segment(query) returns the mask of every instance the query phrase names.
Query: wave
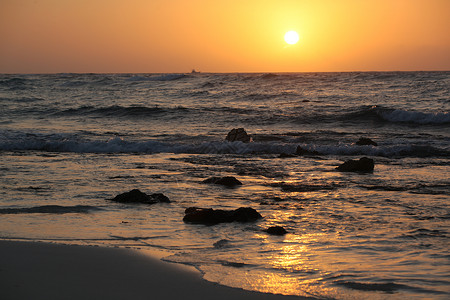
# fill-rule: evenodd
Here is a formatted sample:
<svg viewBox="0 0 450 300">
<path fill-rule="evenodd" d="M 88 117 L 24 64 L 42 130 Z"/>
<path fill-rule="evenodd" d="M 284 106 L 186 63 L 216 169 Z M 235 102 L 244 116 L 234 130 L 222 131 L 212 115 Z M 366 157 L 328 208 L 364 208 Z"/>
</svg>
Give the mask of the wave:
<svg viewBox="0 0 450 300">
<path fill-rule="evenodd" d="M 334 190 L 340 187 L 340 185 L 332 183 L 333 184 L 312 184 L 296 183 L 277 182 L 273 183 L 267 184 L 272 187 L 280 187 L 282 191 L 291 193 L 292 192 L 310 192 L 328 190 Z"/>
<path fill-rule="evenodd" d="M 130 82 L 134 82 L 139 83 L 139 82 L 158 81 L 171 81 L 180 79 L 188 76 L 184 74 L 167 74 L 157 75 L 153 74 L 143 75 L 133 75 L 130 77 L 125 77 L 124 80 L 110 75 L 100 74 L 85 74 L 80 76 L 69 76 L 66 81 L 63 82 L 59 85 L 62 87 L 82 87 L 87 85 L 98 86 L 124 83 L 129 84 Z"/>
<path fill-rule="evenodd" d="M 4 88 L 8 89 L 12 91 L 19 90 L 24 90 L 28 88 L 29 88 L 31 82 L 29 79 L 18 77 L 12 77 L 14 78 L 9 78 L 0 80 L 0 88 Z"/>
<path fill-rule="evenodd" d="M 187 144 L 181 143 L 172 143 L 161 141 L 128 141 L 118 137 L 112 138 L 106 141 L 86 140 L 81 140 L 74 137 L 66 137 L 63 135 L 45 136 L 33 136 L 29 135 L 22 138 L 15 138 L 8 140 L 0 140 L 0 150 L 7 151 L 20 151 L 29 150 L 53 152 L 95 153 L 181 153 L 204 154 L 242 154 L 258 152 L 271 153 L 278 153 L 280 146 L 268 144 L 247 144 L 240 142 L 214 142 L 192 143 Z"/>
<path fill-rule="evenodd" d="M 23 85 L 27 83 L 29 81 L 25 78 L 17 77 L 12 77 L 14 78 L 9 78 L 0 80 L 0 86 L 10 86 Z"/>
<path fill-rule="evenodd" d="M 135 82 L 150 81 L 170 81 L 177 80 L 188 76 L 185 74 L 164 74 L 162 75 L 153 75 L 149 76 L 139 75 L 133 76 L 128 78 L 127 81 Z"/>
<path fill-rule="evenodd" d="M 180 117 L 185 117 L 189 114 L 199 114 L 210 113 L 222 116 L 223 114 L 246 115 L 256 114 L 255 109 L 222 106 L 214 107 L 209 107 L 189 108 L 182 106 L 167 107 L 153 106 L 129 106 L 113 105 L 111 106 L 100 107 L 90 106 L 83 106 L 76 108 L 70 108 L 62 111 L 52 112 L 52 115 L 57 116 L 82 116 L 91 115 L 109 117 L 146 117 L 158 115 L 175 114 L 179 114 Z"/>
<path fill-rule="evenodd" d="M 100 208 L 93 206 L 80 205 L 72 206 L 47 205 L 46 205 L 42 206 L 39 206 L 27 208 L 0 208 L 0 214 L 19 214 L 42 213 L 57 214 L 74 213 L 87 213 L 94 210 L 100 210 Z"/>
<path fill-rule="evenodd" d="M 378 291 L 387 293 L 391 294 L 397 292 L 398 290 L 402 290 L 413 291 L 417 293 L 429 294 L 440 295 L 448 295 L 448 293 L 434 289 L 424 288 L 417 286 L 408 285 L 395 283 L 396 282 L 385 282 L 381 283 L 361 282 L 345 280 L 337 280 L 332 283 L 339 286 L 343 286 L 350 289 L 364 291 Z"/>
<path fill-rule="evenodd" d="M 285 99 L 286 98 L 297 98 L 301 96 L 300 94 L 293 91 L 281 91 L 277 93 L 267 93 L 259 92 L 246 94 L 243 98 L 247 100 L 254 100 L 252 101 L 265 100 L 279 98 Z"/>
<path fill-rule="evenodd" d="M 333 155 L 347 155 L 351 156 L 362 155 L 370 156 L 393 157 L 447 157 L 450 155 L 450 151 L 430 145 L 402 145 L 380 146 L 377 147 L 369 146 L 341 145 L 320 145 L 316 146 L 312 145 L 305 145 L 305 148 L 311 151 L 316 151 L 322 154 Z"/>
<path fill-rule="evenodd" d="M 54 113 L 54 115 L 60 115 L 64 116 L 69 115 L 99 115 L 109 117 L 113 116 L 116 117 L 141 116 L 146 116 L 158 114 L 162 114 L 181 111 L 186 112 L 188 109 L 180 106 L 172 108 L 164 107 L 164 108 L 156 106 L 155 107 L 139 106 L 131 106 L 127 107 L 118 105 L 112 105 L 114 106 L 100 107 L 88 106 L 84 106 L 77 108 L 73 108 Z"/>
<path fill-rule="evenodd" d="M 358 110 L 343 115 L 342 119 L 368 120 L 385 122 L 398 123 L 406 123 L 424 125 L 441 125 L 450 123 L 450 113 L 446 112 L 423 112 L 411 110 L 388 108 L 381 106 L 362 106 Z"/>
<path fill-rule="evenodd" d="M 204 154 L 271 154 L 278 155 L 282 153 L 293 154 L 299 145 L 306 150 L 318 152 L 322 155 L 332 155 L 355 156 L 359 155 L 389 157 L 450 157 L 450 150 L 430 145 L 392 145 L 375 147 L 371 146 L 358 146 L 349 144 L 339 145 L 325 145 L 288 143 L 275 141 L 246 143 L 238 142 L 216 141 L 205 141 L 199 136 L 190 136 L 173 138 L 169 136 L 163 136 L 156 140 L 129 140 L 116 136 L 109 139 L 99 139 L 94 134 L 93 139 L 81 138 L 76 134 L 41 134 L 5 131 L 0 133 L 0 151 L 21 151 L 28 150 L 54 152 L 97 153 L 181 153 Z"/>
<path fill-rule="evenodd" d="M 423 184 L 425 183 L 412 184 L 398 185 L 387 182 L 385 182 L 378 184 L 363 184 L 359 186 L 368 190 L 383 191 L 405 191 L 409 192 L 413 194 L 438 195 L 445 195 L 449 194 L 450 190 L 450 184 L 445 182 L 441 183 L 433 184 Z"/>
<path fill-rule="evenodd" d="M 38 97 L 0 97 L 0 101 L 3 102 L 23 103 L 31 103 L 36 102 L 45 101 L 45 99 Z"/>
<path fill-rule="evenodd" d="M 401 284 L 397 284 L 393 282 L 379 283 L 371 283 L 359 282 L 342 280 L 338 280 L 334 282 L 334 284 L 346 287 L 352 289 L 366 291 L 378 291 L 389 292 L 391 293 L 396 291 L 400 289 L 411 289 L 411 287 Z"/>
<path fill-rule="evenodd" d="M 418 124 L 446 124 L 450 123 L 450 113 L 446 112 L 442 113 L 429 113 L 414 111 L 408 111 L 396 109 L 389 111 L 380 111 L 379 114 L 382 118 L 388 121 L 393 122 L 411 123 Z"/>
</svg>

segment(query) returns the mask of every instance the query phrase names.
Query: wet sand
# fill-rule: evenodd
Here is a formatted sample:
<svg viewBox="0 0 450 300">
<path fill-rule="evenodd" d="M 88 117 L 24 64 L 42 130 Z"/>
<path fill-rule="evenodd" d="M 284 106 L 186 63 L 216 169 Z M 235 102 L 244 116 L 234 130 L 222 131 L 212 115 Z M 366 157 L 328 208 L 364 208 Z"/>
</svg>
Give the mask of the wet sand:
<svg viewBox="0 0 450 300">
<path fill-rule="evenodd" d="M 33 242 L 0 241 L 0 298 L 5 300 L 16 299 L 110 299 L 181 299 L 185 300 L 194 299 L 236 300 L 241 299 L 271 299 L 275 300 L 288 299 L 308 299 L 303 297 L 277 295 L 254 292 L 223 286 L 203 280 L 199 272 L 192 268 L 165 262 L 135 250 L 119 248 L 108 248 L 54 244 Z"/>
</svg>

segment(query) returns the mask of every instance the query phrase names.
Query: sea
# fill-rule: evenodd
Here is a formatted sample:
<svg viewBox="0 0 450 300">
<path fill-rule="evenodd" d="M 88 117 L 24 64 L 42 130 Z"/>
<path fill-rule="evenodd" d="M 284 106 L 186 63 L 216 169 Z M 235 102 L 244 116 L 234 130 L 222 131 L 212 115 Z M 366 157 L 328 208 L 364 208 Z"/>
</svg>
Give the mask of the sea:
<svg viewBox="0 0 450 300">
<path fill-rule="evenodd" d="M 308 296 L 320 299 L 450 299 L 450 72 L 347 72 L 343 73 L 265 73 L 95 74 L 0 74 L 0 239 L 112 247 L 124 247 L 159 253 L 162 260 L 196 267 L 206 280 L 233 287 L 278 294 Z M 208 225 L 183 223 L 185 209 L 190 207 L 221 209 L 254 208 L 264 217 L 255 222 Z M 149 205 L 118 203 L 110 200 L 117 195 L 134 189 L 150 194 L 163 192 L 172 202 Z M 364 157 L 374 159 L 374 172 L 341 172 L 335 169 L 345 161 Z M 201 182 L 212 176 L 235 176 L 243 185 L 234 188 Z M 243 128 L 252 137 L 252 142 L 226 141 L 226 136 L 232 128 Z M 264 232 L 270 226 L 282 226 L 288 234 L 277 236 Z M 377 145 L 356 145 L 361 137 L 372 139 Z M 298 146 L 308 151 L 305 155 L 294 155 Z"/>
</svg>

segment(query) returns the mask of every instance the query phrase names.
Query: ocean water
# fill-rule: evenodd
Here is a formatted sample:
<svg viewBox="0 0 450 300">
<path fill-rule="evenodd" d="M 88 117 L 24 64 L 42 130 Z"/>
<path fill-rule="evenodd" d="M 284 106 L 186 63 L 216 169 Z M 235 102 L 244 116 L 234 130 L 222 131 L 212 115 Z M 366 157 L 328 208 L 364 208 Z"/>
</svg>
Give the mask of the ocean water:
<svg viewBox="0 0 450 300">
<path fill-rule="evenodd" d="M 313 296 L 322 299 L 447 299 L 450 295 L 450 175 L 450 72 L 356 72 L 352 73 L 245 74 L 93 74 L 0 75 L 0 238 L 10 240 L 31 240 L 75 244 L 128 247 L 163 252 L 164 260 L 196 266 L 207 280 L 245 289 L 284 294 Z M 183 223 L 184 210 L 191 206 L 227 209 L 253 206 L 264 218 L 250 223 L 231 223 L 208 226 Z M 173 202 L 150 205 L 129 205 L 112 202 L 110 198 L 135 188 L 147 193 L 164 193 Z M 370 173 L 343 173 L 334 169 L 344 161 L 365 156 L 375 160 L 375 170 Z M 202 180 L 212 176 L 235 176 L 244 184 L 236 188 L 202 184 Z M 242 126 L 252 137 L 252 143 L 225 142 L 228 131 Z M 293 154 L 298 146 L 321 154 L 281 158 L 280 153 Z M 275 225 L 284 227 L 289 233 L 283 236 L 271 236 L 262 230 Z M 361 137 L 372 138 L 379 146 L 359 146 L 354 143 Z"/>
</svg>

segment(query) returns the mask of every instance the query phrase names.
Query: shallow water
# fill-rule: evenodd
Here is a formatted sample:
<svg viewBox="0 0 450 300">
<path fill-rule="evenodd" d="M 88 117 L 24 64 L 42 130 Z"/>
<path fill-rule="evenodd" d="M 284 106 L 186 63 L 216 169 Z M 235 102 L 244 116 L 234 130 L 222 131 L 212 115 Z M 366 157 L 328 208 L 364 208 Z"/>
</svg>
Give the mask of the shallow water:
<svg viewBox="0 0 450 300">
<path fill-rule="evenodd" d="M 106 245 L 160 250 L 166 252 L 166 260 L 193 265 L 201 271 L 206 279 L 227 285 L 268 292 L 340 299 L 424 299 L 446 299 L 450 296 L 449 236 L 450 78 L 450 72 L 409 72 L 402 73 L 222 74 L 112 74 L 0 75 L 0 126 L 1 237 L 5 239 L 47 240 L 68 243 Z M 208 226 L 183 224 L 184 209 L 192 206 L 231 209 L 248 206 L 255 208 L 265 218 L 253 223 L 233 223 Z M 148 193 L 162 192 L 173 201 L 149 206 L 120 204 L 107 200 L 134 187 Z M 345 173 L 334 170 L 341 162 L 366 156 L 375 159 L 374 173 Z M 237 177 L 244 185 L 233 188 L 202 184 L 204 178 L 229 175 Z M 224 142 L 227 131 L 244 126 L 253 139 L 251 144 Z M 293 153 L 298 145 L 322 154 L 280 159 L 279 153 Z M 262 231 L 272 225 L 283 226 L 289 233 L 284 236 L 271 236 Z M 358 146 L 354 144 L 362 136 L 373 138 L 379 146 Z"/>
</svg>

